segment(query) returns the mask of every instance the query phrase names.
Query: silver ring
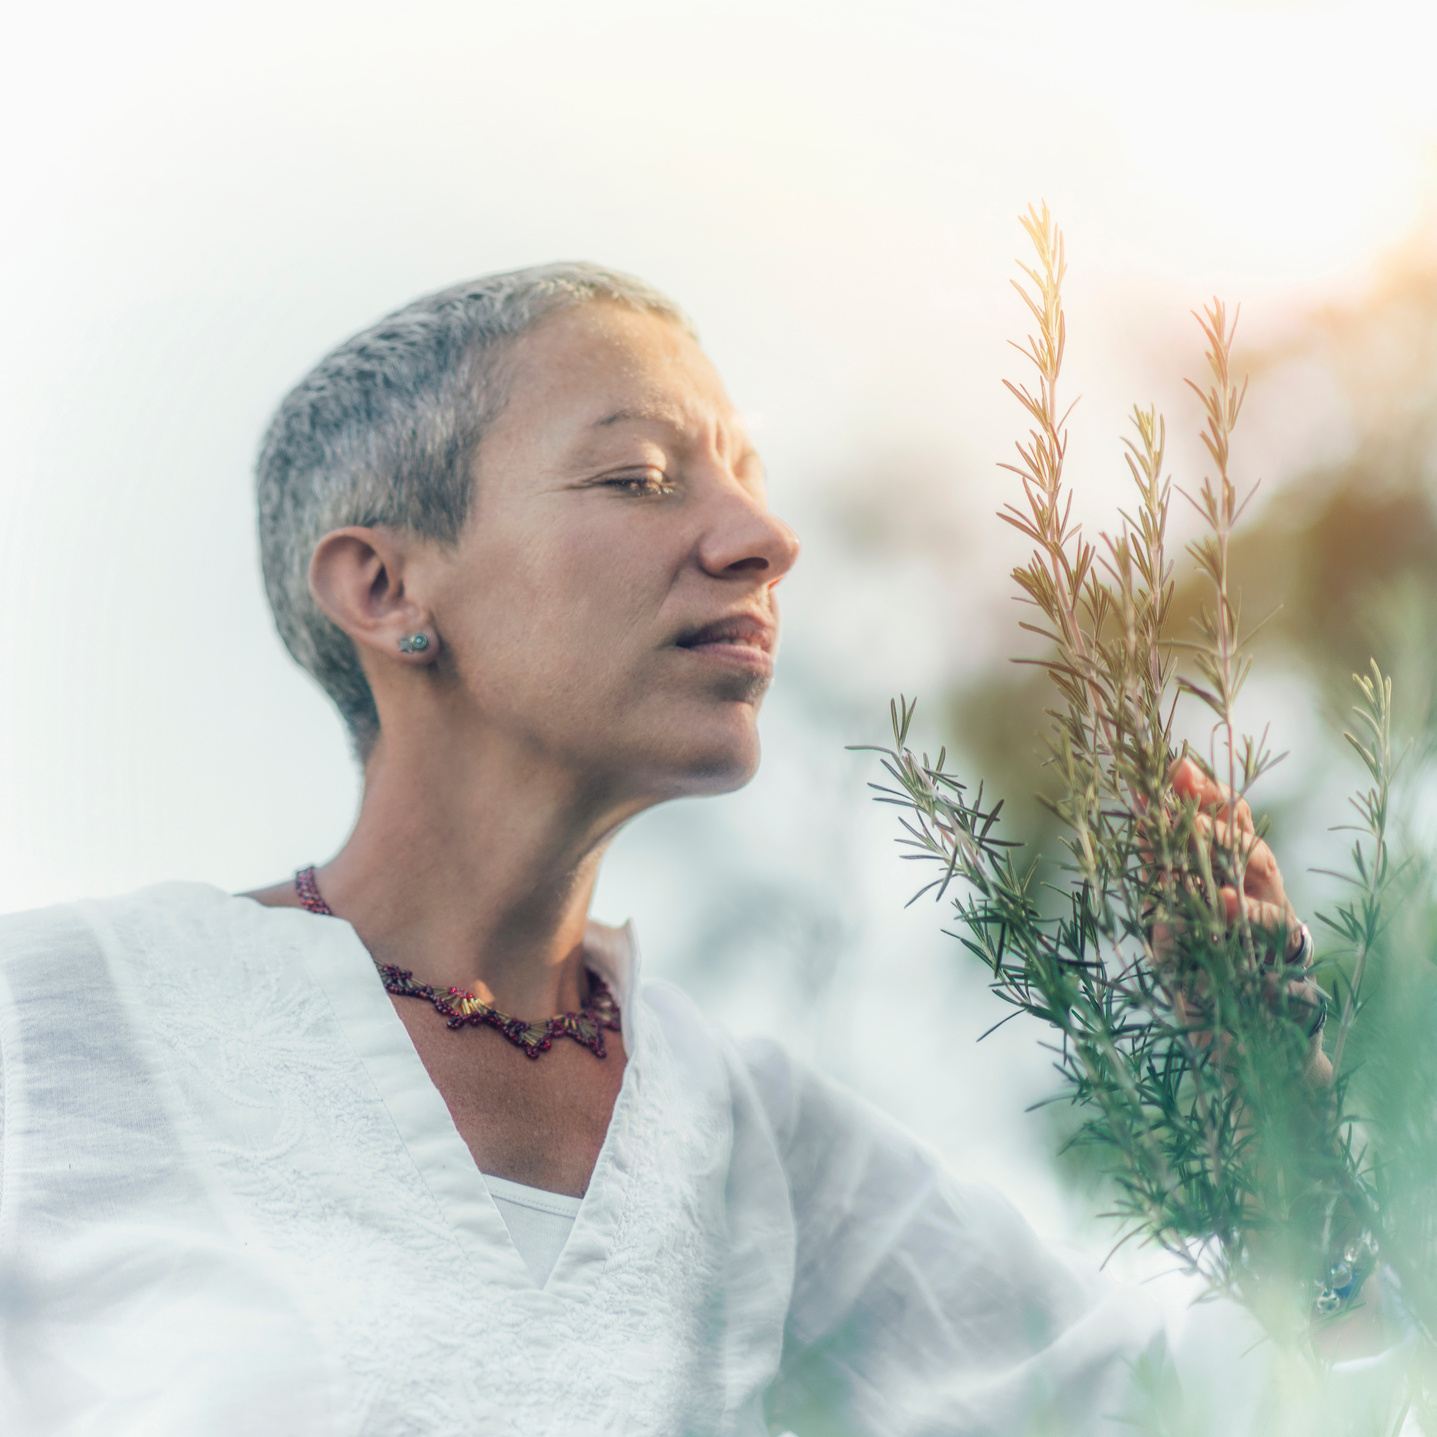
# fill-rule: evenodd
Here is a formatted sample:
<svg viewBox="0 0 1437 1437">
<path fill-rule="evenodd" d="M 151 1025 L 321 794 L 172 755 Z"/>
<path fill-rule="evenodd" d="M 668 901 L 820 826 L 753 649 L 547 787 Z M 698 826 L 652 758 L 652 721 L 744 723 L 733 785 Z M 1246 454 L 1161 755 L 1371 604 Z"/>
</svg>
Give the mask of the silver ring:
<svg viewBox="0 0 1437 1437">
<path fill-rule="evenodd" d="M 1297 966 L 1302 972 L 1311 966 L 1315 951 L 1315 943 L 1310 928 L 1303 922 L 1298 926 L 1299 946 L 1296 952 L 1285 959 L 1285 967 Z"/>
</svg>

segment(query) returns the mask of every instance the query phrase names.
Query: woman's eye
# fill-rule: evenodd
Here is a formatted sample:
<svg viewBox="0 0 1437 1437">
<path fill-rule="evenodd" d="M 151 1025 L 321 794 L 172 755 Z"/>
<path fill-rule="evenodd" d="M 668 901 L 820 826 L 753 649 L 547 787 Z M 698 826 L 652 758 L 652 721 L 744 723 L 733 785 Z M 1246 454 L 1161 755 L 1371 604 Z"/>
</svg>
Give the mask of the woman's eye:
<svg viewBox="0 0 1437 1437">
<path fill-rule="evenodd" d="M 675 487 L 660 473 L 652 472 L 647 474 L 622 476 L 606 481 L 606 486 L 617 488 L 629 493 L 641 496 L 653 496 L 671 494 Z"/>
</svg>

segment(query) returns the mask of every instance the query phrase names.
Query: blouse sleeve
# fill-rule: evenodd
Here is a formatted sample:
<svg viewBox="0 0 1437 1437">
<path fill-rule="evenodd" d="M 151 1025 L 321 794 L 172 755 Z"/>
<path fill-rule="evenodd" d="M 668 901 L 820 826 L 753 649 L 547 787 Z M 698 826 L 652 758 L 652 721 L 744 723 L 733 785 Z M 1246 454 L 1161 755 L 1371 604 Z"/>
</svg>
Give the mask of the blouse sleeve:
<svg viewBox="0 0 1437 1437">
<path fill-rule="evenodd" d="M 745 1060 L 771 1121 L 789 1184 L 796 1229 L 795 1279 L 780 1374 L 769 1398 L 769 1420 L 798 1434 L 901 1437 L 1121 1431 L 1133 1359 L 1160 1339 L 1160 1327 L 1134 1294 L 1080 1278 L 1045 1247 L 1010 1205 L 989 1188 L 955 1182 L 931 1153 L 871 1106 L 764 1040 L 745 1044 Z"/>
</svg>

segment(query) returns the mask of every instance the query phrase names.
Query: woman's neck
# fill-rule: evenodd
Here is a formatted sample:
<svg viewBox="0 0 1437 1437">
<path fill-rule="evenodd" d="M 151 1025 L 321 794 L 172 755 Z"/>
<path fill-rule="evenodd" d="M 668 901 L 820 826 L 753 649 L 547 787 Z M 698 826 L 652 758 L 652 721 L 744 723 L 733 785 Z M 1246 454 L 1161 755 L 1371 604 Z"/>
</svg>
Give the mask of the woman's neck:
<svg viewBox="0 0 1437 1437">
<path fill-rule="evenodd" d="M 546 763 L 496 745 L 437 763 L 427 745 L 386 745 L 383 739 L 366 766 L 364 794 L 356 826 L 340 853 L 316 872 L 319 890 L 334 913 L 350 922 L 377 962 L 398 964 L 435 988 L 460 987 L 516 1016 L 533 1019 L 579 1008 L 586 995 L 581 940 L 604 846 L 627 814 Z M 255 897 L 273 902 L 272 889 Z"/>
</svg>

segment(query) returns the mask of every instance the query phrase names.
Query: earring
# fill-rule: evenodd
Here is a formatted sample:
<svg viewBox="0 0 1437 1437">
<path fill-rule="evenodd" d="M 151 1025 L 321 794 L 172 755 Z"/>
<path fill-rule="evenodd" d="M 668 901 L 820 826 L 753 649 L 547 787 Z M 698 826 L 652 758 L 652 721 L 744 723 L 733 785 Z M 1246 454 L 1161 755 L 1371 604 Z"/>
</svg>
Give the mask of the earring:
<svg viewBox="0 0 1437 1437">
<path fill-rule="evenodd" d="M 406 654 L 423 652 L 429 648 L 431 642 L 424 632 L 417 632 L 408 636 L 399 639 L 398 644 L 401 651 Z"/>
</svg>

